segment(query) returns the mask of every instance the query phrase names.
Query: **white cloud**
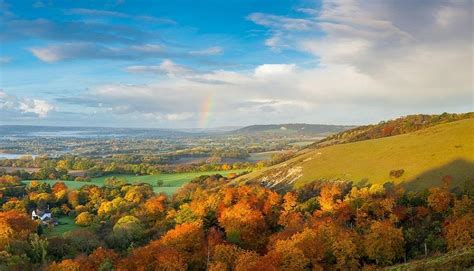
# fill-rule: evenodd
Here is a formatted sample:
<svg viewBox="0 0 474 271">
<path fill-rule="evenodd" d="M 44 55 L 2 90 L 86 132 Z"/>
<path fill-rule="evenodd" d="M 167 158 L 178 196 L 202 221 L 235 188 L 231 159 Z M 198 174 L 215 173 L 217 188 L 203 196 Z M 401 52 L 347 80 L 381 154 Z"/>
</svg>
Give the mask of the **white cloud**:
<svg viewBox="0 0 474 271">
<path fill-rule="evenodd" d="M 76 8 L 69 10 L 69 13 L 82 15 L 95 16 L 101 16 L 120 17 L 128 17 L 128 15 L 123 13 L 113 11 L 103 10 L 90 9 L 80 8 Z"/>
<path fill-rule="evenodd" d="M 130 66 L 126 68 L 126 71 L 134 73 L 148 73 L 165 74 L 169 76 L 188 75 L 196 73 L 191 69 L 177 64 L 170 60 L 166 59 L 166 60 L 162 61 L 160 65 L 154 66 L 146 66 L 140 65 L 134 66 Z"/>
<path fill-rule="evenodd" d="M 213 46 L 215 47 L 211 47 L 200 50 L 191 51 L 190 53 L 191 55 L 206 56 L 217 55 L 222 54 L 223 50 L 224 49 L 218 46 Z"/>
<path fill-rule="evenodd" d="M 37 115 L 38 117 L 42 118 L 46 117 L 49 112 L 53 110 L 54 110 L 54 106 L 50 104 L 44 100 L 32 99 L 33 100 L 27 99 L 23 99 L 23 100 L 19 102 L 19 108 L 22 112 L 27 113 L 33 113 Z"/>
<path fill-rule="evenodd" d="M 47 116 L 51 111 L 55 110 L 55 107 L 47 101 L 39 99 L 33 99 L 22 97 L 17 97 L 13 95 L 10 95 L 0 89 L 0 112 L 4 112 L 1 114 L 13 114 L 20 113 L 25 114 L 32 113 L 38 117 L 43 118 Z"/>
<path fill-rule="evenodd" d="M 35 47 L 28 50 L 39 59 L 45 62 L 50 63 L 66 60 L 81 59 L 123 59 L 128 60 L 133 59 L 154 58 L 163 57 L 174 53 L 168 50 L 161 45 L 157 44 L 147 44 L 127 46 L 107 46 L 95 43 L 80 42 L 78 43 L 65 43 L 49 45 L 44 47 Z"/>
<path fill-rule="evenodd" d="M 264 64 L 255 68 L 255 72 L 254 73 L 257 78 L 271 77 L 274 76 L 284 76 L 291 73 L 295 71 L 296 65 L 294 64 Z"/>
<path fill-rule="evenodd" d="M 272 28 L 278 29 L 282 28 L 283 30 L 296 31 L 301 31 L 308 30 L 316 26 L 316 23 L 312 20 L 296 18 L 291 18 L 283 16 L 278 16 L 269 14 L 257 13 L 251 13 L 247 18 L 253 22 L 260 25 Z"/>
<path fill-rule="evenodd" d="M 473 81 L 473 70 L 472 61 L 473 53 L 472 40 L 466 37 L 472 37 L 472 6 L 469 1 L 453 1 L 445 0 L 419 3 L 406 1 L 383 1 L 327 0 L 322 2 L 322 8 L 317 12 L 300 8 L 300 11 L 311 16 L 303 19 L 256 13 L 248 17 L 257 24 L 268 27 L 272 37 L 266 40 L 265 44 L 272 48 L 278 47 L 310 53 L 319 64 L 318 67 L 303 69 L 293 80 L 305 90 L 307 98 L 321 101 L 331 97 L 356 105 L 363 101 L 374 107 L 380 106 L 375 102 L 404 106 L 411 105 L 413 113 L 425 106 L 434 109 L 442 106 L 442 102 L 466 108 L 470 103 L 472 109 Z"/>
</svg>

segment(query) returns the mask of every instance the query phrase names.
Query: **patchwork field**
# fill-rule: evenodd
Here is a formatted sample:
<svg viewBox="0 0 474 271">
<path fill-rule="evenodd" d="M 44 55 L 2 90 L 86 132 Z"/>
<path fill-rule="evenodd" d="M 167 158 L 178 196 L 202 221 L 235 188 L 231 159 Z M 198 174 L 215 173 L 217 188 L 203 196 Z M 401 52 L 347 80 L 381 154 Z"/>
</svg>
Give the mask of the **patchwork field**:
<svg viewBox="0 0 474 271">
<path fill-rule="evenodd" d="M 439 125 L 412 133 L 396 136 L 331 146 L 317 149 L 306 150 L 296 157 L 285 162 L 241 177 L 240 181 L 259 180 L 269 184 L 290 183 L 297 187 L 315 180 L 349 180 L 357 182 L 382 184 L 389 181 L 397 183 L 405 183 L 409 189 L 419 189 L 440 184 L 443 176 L 448 175 L 452 176 L 455 184 L 461 185 L 465 182 L 474 182 L 474 119 L 467 119 L 450 123 Z M 403 174 L 398 177 L 389 176 L 392 170 L 403 170 Z"/>
<path fill-rule="evenodd" d="M 59 224 L 51 229 L 47 229 L 45 230 L 45 234 L 50 237 L 55 236 L 60 236 L 67 232 L 68 232 L 81 228 L 81 227 L 75 224 L 74 218 L 72 218 L 67 216 L 63 216 L 58 218 L 57 219 L 57 220 Z"/>
<path fill-rule="evenodd" d="M 83 186 L 93 184 L 100 186 L 104 185 L 106 179 L 114 176 L 116 177 L 125 179 L 129 183 L 148 183 L 153 186 L 154 191 L 157 193 L 163 192 L 168 194 L 172 194 L 183 185 L 195 178 L 204 175 L 208 175 L 219 174 L 226 176 L 230 173 L 240 173 L 246 170 L 232 170 L 228 171 L 211 171 L 201 172 L 179 173 L 166 173 L 154 175 L 137 176 L 133 175 L 111 175 L 95 178 L 94 178 L 89 182 L 63 181 L 71 189 L 78 189 Z M 59 181 L 57 180 L 43 180 L 39 181 L 48 183 L 51 185 Z M 164 181 L 162 186 L 158 186 L 157 183 L 158 180 Z M 32 181 L 23 181 L 27 183 Z"/>
</svg>

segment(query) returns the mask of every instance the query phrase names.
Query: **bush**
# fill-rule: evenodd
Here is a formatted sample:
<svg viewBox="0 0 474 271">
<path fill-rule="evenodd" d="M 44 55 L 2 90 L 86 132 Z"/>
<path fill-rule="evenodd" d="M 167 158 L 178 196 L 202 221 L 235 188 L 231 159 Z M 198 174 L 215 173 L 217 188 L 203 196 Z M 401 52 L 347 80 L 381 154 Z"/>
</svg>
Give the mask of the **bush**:
<svg viewBox="0 0 474 271">
<path fill-rule="evenodd" d="M 391 170 L 389 174 L 390 177 L 396 178 L 400 178 L 404 173 L 405 172 L 404 169 L 399 169 L 397 170 Z"/>
</svg>

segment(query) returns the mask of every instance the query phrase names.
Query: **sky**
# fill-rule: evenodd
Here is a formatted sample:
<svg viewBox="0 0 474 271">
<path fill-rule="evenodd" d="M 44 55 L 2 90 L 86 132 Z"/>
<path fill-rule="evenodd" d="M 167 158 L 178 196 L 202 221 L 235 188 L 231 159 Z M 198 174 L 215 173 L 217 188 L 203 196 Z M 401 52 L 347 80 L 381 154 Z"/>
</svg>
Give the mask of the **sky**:
<svg viewBox="0 0 474 271">
<path fill-rule="evenodd" d="M 473 60 L 473 2 L 469 0 L 369 0 L 271 1 L 228 0 L 196 1 L 88 0 L 74 1 L 44 0 L 0 1 L 0 124 L 172 128 L 203 128 L 278 123 L 367 124 L 410 114 L 474 111 Z"/>
</svg>

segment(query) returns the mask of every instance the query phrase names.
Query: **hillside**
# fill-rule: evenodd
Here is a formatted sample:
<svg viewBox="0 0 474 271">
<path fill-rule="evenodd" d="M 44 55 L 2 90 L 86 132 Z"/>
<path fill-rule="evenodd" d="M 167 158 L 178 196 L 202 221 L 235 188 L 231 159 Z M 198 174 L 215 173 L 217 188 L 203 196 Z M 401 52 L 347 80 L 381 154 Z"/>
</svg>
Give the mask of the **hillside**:
<svg viewBox="0 0 474 271">
<path fill-rule="evenodd" d="M 339 132 L 354 128 L 354 126 L 333 125 L 313 124 L 304 124 L 292 123 L 290 124 L 281 124 L 259 125 L 253 125 L 241 128 L 233 132 L 235 133 L 246 134 L 264 133 L 287 134 L 317 134 L 321 135 L 339 133 Z"/>
<path fill-rule="evenodd" d="M 429 270 L 449 270 L 445 267 L 453 267 L 454 270 L 473 270 L 471 269 L 467 269 L 474 266 L 474 247 L 467 247 L 467 248 L 451 251 L 447 253 L 418 260 L 385 268 L 384 270 L 389 271 L 406 271 Z"/>
<path fill-rule="evenodd" d="M 258 181 L 273 186 L 280 184 L 292 184 L 295 188 L 315 180 L 349 180 L 359 183 L 364 182 L 382 184 L 389 181 L 396 183 L 404 183 L 409 189 L 420 189 L 440 183 L 443 176 L 451 175 L 455 185 L 461 185 L 467 181 L 473 181 L 474 171 L 474 119 L 467 119 L 438 125 L 411 133 L 344 144 L 334 145 L 322 148 L 304 150 L 297 156 L 280 164 L 258 171 L 242 177 L 240 181 Z M 398 177 L 390 176 L 390 171 L 398 170 L 403 173 Z"/>
<path fill-rule="evenodd" d="M 347 143 L 392 136 L 413 132 L 440 124 L 447 123 L 464 119 L 474 118 L 474 112 L 457 114 L 455 113 L 445 113 L 437 115 L 424 115 L 422 114 L 410 115 L 387 121 L 383 121 L 377 124 L 361 126 L 329 136 L 313 144 L 309 147 L 315 148 L 338 144 Z"/>
</svg>

